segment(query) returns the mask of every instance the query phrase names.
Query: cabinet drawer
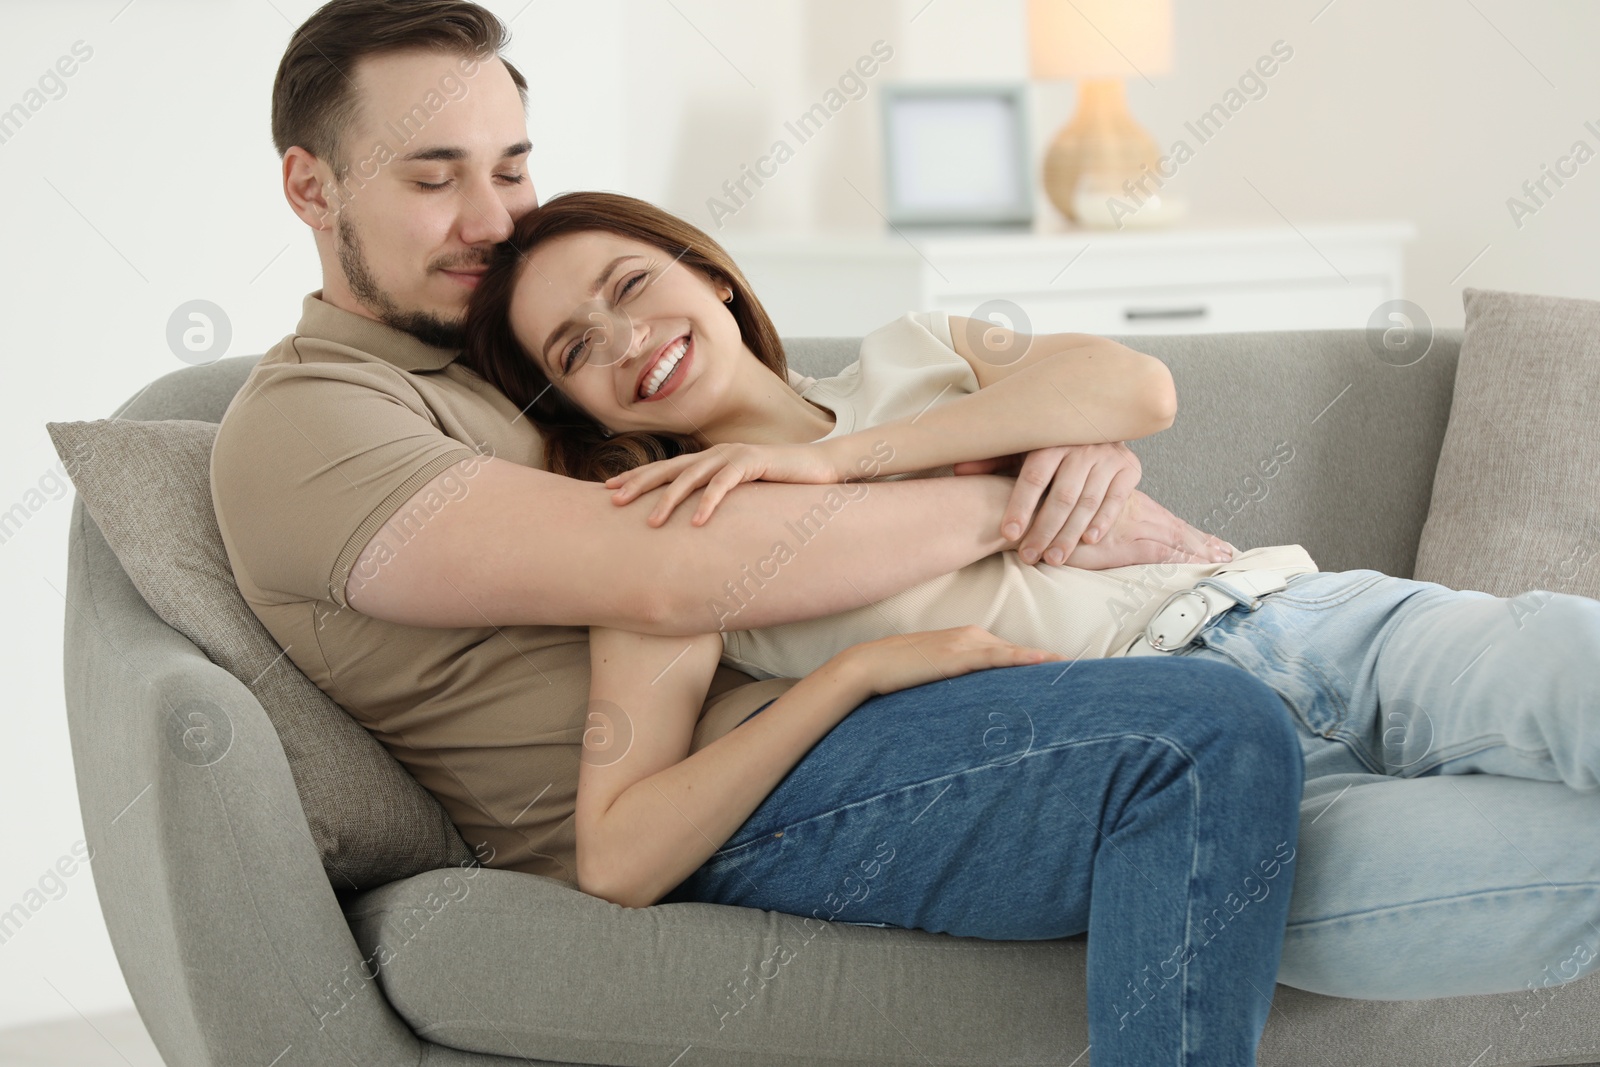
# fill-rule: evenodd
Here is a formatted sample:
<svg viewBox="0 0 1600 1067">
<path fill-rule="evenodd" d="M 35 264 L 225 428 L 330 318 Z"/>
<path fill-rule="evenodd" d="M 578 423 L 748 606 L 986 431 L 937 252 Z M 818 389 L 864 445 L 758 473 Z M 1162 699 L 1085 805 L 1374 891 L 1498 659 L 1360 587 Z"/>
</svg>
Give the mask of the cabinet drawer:
<svg viewBox="0 0 1600 1067">
<path fill-rule="evenodd" d="M 1364 328 L 1374 308 L 1391 297 L 1386 279 L 1351 278 L 1349 282 L 1336 281 L 1330 284 L 1261 284 L 1243 288 L 1197 287 L 1094 293 L 1024 293 L 1006 297 L 1021 308 L 1029 321 L 1021 325 L 1035 333 L 1076 332 L 1117 335 L 1348 328 Z M 998 294 L 941 294 L 935 305 L 950 314 L 970 316 Z"/>
</svg>

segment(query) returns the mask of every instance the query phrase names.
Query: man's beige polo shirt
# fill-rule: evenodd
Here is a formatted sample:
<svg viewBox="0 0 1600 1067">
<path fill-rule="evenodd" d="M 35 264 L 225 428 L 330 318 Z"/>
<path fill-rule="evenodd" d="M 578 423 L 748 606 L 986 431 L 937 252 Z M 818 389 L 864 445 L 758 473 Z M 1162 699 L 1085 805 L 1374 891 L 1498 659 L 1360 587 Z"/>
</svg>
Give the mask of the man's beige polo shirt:
<svg viewBox="0 0 1600 1067">
<path fill-rule="evenodd" d="M 443 470 L 473 460 L 411 513 L 414 531 L 468 490 L 483 455 L 544 469 L 541 437 L 511 401 L 444 350 L 322 301 L 320 291 L 306 296 L 298 329 L 263 356 L 223 415 L 212 456 L 211 483 L 219 526 L 238 585 L 251 608 L 301 671 L 367 728 L 444 806 L 467 842 L 490 866 L 521 870 L 576 883 L 574 807 L 589 676 L 587 629 L 566 626 L 418 628 L 364 616 L 345 603 L 345 585 L 357 556 L 405 503 Z M 726 666 L 719 668 L 690 751 L 719 737 L 789 685 L 782 680 L 758 683 Z"/>
</svg>

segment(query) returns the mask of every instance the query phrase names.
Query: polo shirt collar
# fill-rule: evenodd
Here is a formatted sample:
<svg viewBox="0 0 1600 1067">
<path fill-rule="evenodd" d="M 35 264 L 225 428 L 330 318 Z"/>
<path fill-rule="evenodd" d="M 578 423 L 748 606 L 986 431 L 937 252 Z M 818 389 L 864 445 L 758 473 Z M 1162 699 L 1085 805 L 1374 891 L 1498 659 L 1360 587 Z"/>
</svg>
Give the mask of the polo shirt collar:
<svg viewBox="0 0 1600 1067">
<path fill-rule="evenodd" d="M 339 308 L 321 298 L 324 291 L 320 289 L 304 297 L 302 317 L 297 327 L 297 334 L 339 344 L 364 352 L 406 371 L 437 371 L 452 363 L 458 356 L 458 351 L 431 346 L 411 335 L 380 322 Z"/>
</svg>

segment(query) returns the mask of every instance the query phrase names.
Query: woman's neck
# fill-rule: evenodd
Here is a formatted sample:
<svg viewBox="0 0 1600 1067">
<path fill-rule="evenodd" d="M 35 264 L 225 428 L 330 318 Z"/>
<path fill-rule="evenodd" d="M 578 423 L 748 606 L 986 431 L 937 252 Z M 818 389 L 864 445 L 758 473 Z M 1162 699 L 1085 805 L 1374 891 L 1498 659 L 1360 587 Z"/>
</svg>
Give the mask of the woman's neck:
<svg viewBox="0 0 1600 1067">
<path fill-rule="evenodd" d="M 836 420 L 832 412 L 803 398 L 788 383 L 754 360 L 749 360 L 747 372 L 739 374 L 729 388 L 725 404 L 717 419 L 703 427 L 700 436 L 709 444 L 737 442 L 756 444 L 806 443 L 827 436 L 834 428 Z"/>
</svg>

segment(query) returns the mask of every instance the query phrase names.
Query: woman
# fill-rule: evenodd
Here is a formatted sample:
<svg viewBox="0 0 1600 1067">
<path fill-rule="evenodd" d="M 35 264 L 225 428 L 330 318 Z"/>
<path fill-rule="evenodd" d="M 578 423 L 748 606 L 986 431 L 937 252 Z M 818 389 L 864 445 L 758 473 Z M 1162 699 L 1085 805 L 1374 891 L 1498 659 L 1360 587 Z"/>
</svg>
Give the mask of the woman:
<svg viewBox="0 0 1600 1067">
<path fill-rule="evenodd" d="M 685 640 L 592 628 L 591 728 L 584 739 L 576 813 L 580 888 L 614 902 L 705 901 L 765 908 L 807 917 L 785 935 L 785 953 L 800 953 L 827 921 L 908 927 L 1000 940 L 1061 938 L 1090 931 L 1088 1014 L 1096 1064 L 1253 1064 L 1281 954 L 1303 782 L 1298 743 L 1279 699 L 1232 666 L 1171 661 L 1060 663 L 1061 657 L 964 626 L 865 641 L 832 652 L 746 721 L 689 755 L 706 687 L 724 649 L 709 612 L 707 634 Z M 551 469 L 570 471 L 605 435 L 544 382 L 512 328 L 511 299 L 571 290 L 578 299 L 550 303 L 556 315 L 619 328 L 613 294 L 583 307 L 596 272 L 523 255 L 561 229 L 573 235 L 604 230 L 655 266 L 655 296 L 707 295 L 712 274 L 731 279 L 742 299 L 694 311 L 698 343 L 763 354 L 762 374 L 784 371 L 776 333 L 729 259 L 705 236 L 637 200 L 576 193 L 529 215 L 475 291 L 465 360 L 545 426 Z M 748 981 L 730 986 L 715 1026 L 728 1027 L 773 975 L 765 965 Z M 627 451 L 622 467 L 663 454 L 649 436 L 617 434 L 609 443 Z M 556 427 L 565 417 L 578 438 Z"/>
<path fill-rule="evenodd" d="M 1104 339 L 1072 334 L 1030 339 L 938 313 L 910 314 L 866 337 L 858 362 L 833 378 L 790 385 L 770 323 L 727 257 L 685 267 L 697 248 L 722 254 L 705 234 L 640 201 L 603 194 L 568 194 L 531 215 L 512 238 L 518 257 L 498 269 L 521 280 L 513 293 L 491 288 L 472 310 L 504 331 L 471 354 L 488 378 L 534 402 L 528 411 L 546 433 L 556 470 L 604 481 L 622 506 L 663 485 L 648 520 L 658 526 L 695 490 L 703 489 L 691 522 L 704 523 L 729 489 L 754 479 L 825 484 L 852 479 L 950 473 L 951 465 L 1047 447 L 1130 440 L 1167 427 L 1175 405 L 1165 365 Z M 1600 790 L 1600 670 L 1600 601 L 1536 589 L 1512 600 L 1364 571 L 1322 572 L 1300 545 L 1253 548 L 1224 563 L 1168 563 L 1095 570 L 1027 567 L 1007 551 L 873 605 L 823 620 L 738 632 L 739 589 L 707 605 L 731 661 L 753 673 L 802 676 L 849 644 L 911 630 L 976 622 L 1009 641 L 1079 658 L 1167 653 L 1237 662 L 1275 687 L 1310 735 L 1307 755 L 1335 734 L 1377 772 L 1481 771 L 1562 781 L 1579 790 Z M 601 262 L 607 249 L 632 255 L 610 262 L 608 300 L 562 309 L 540 301 L 543 277 Z M 1379 703 L 1411 708 L 1417 729 L 1386 729 L 1377 747 L 1349 729 L 1349 703 L 1375 713 Z M 1467 734 L 1449 751 L 1444 714 Z M 869 487 L 854 481 L 834 491 L 843 502 Z M 761 326 L 741 345 L 740 312 Z M 1398 642 L 1406 655 L 1378 655 Z"/>
<path fill-rule="evenodd" d="M 950 464 L 1056 445 L 1126 440 L 1160 430 L 1171 420 L 1170 380 L 1152 359 L 1091 337 L 1038 338 L 1019 358 L 1007 343 L 989 349 L 968 339 L 968 325 L 933 315 L 910 316 L 867 337 L 858 363 L 834 379 L 789 386 L 775 338 L 738 271 L 703 234 L 633 200 L 581 194 L 557 199 L 524 221 L 473 308 L 476 339 L 468 358 L 529 411 L 548 433 L 553 468 L 608 481 L 620 506 L 663 484 L 649 521 L 659 524 L 690 491 L 704 487 L 694 521 L 706 522 L 723 492 L 750 478 L 811 482 L 942 472 Z M 790 676 L 832 670 L 845 645 L 955 622 L 980 622 L 1007 641 L 1084 659 L 1172 649 L 1170 660 L 1239 664 L 1271 686 L 1294 715 L 1307 759 L 1397 775 L 1490 772 L 1596 788 L 1594 659 L 1600 650 L 1600 605 L 1585 598 L 1539 592 L 1511 601 L 1363 571 L 1323 573 L 1298 545 L 1245 552 L 1226 565 L 1172 564 L 1095 573 L 1024 567 L 1009 552 L 845 616 L 757 632 L 737 632 L 739 608 L 760 587 L 748 585 L 708 602 L 708 619 L 740 667 Z M 738 837 L 680 888 L 695 899 L 735 897 L 716 866 L 761 842 Z M 785 557 L 779 550 L 754 568 L 754 577 L 775 580 Z M 642 709 L 657 695 L 637 683 L 627 697 Z M 614 667 L 603 660 L 596 645 L 596 688 Z M 835 489 L 837 507 L 866 485 Z M 565 280 L 593 278 L 592 293 Z"/>
</svg>

